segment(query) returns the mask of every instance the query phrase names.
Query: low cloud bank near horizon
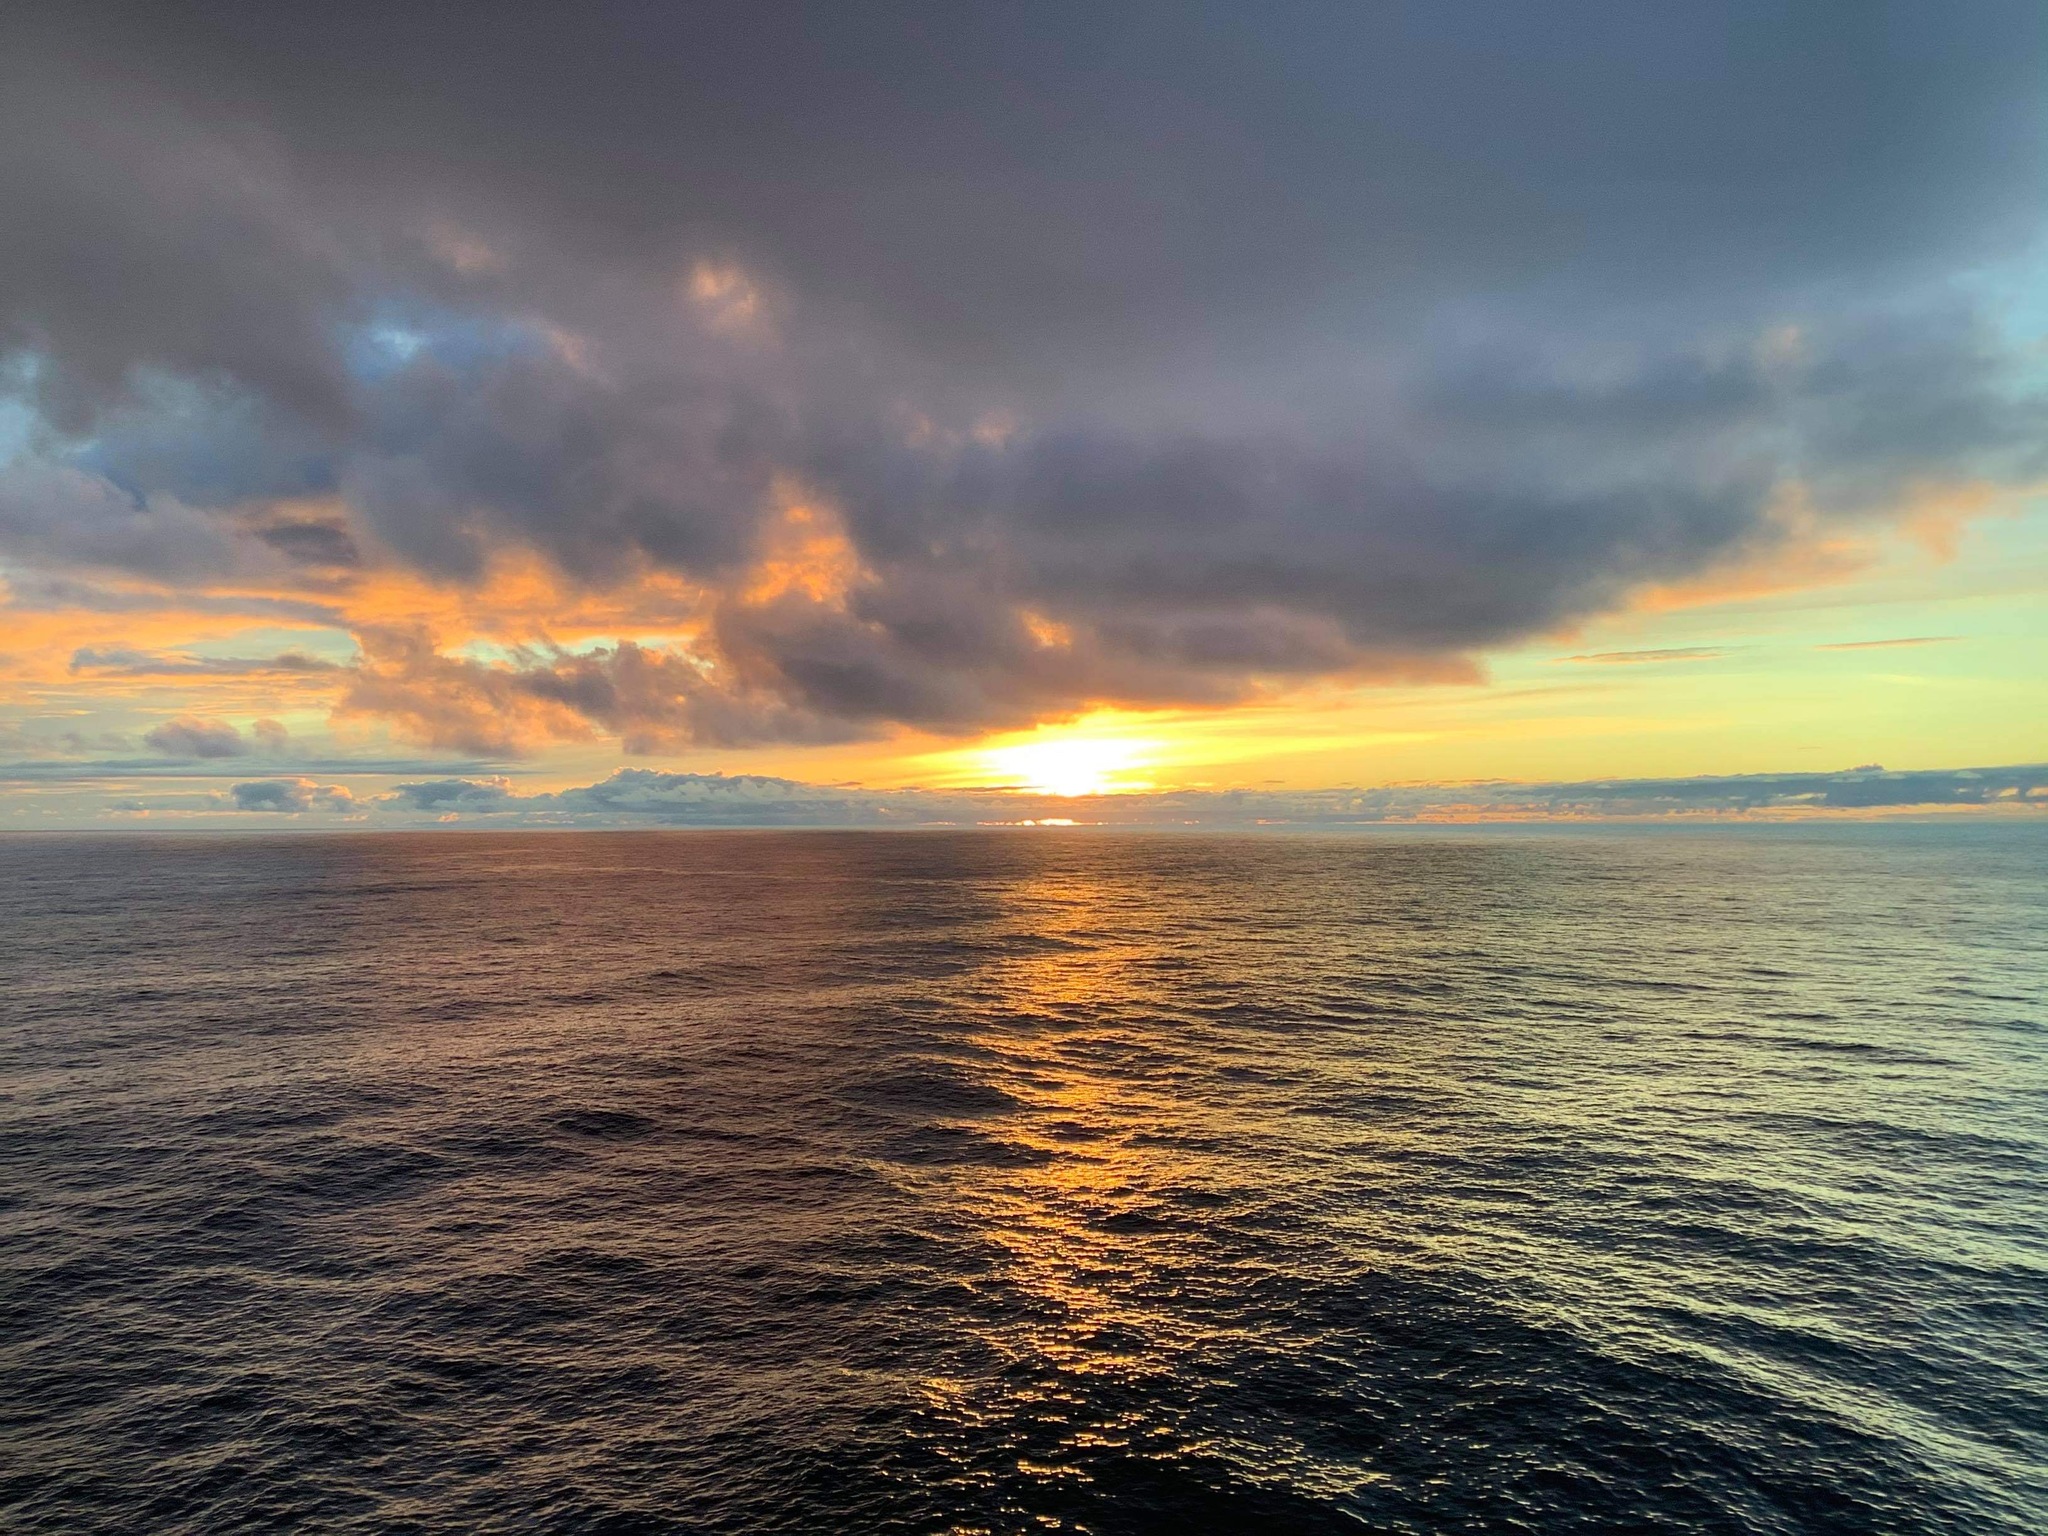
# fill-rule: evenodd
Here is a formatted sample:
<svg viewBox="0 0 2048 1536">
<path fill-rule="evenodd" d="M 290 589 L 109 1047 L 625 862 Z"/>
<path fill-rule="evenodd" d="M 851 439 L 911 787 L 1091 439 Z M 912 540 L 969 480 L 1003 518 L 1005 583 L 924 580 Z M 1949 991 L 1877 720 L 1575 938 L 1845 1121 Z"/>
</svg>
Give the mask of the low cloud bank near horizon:
<svg viewBox="0 0 2048 1536">
<path fill-rule="evenodd" d="M 157 605 L 331 626 L 355 638 L 354 661 L 81 645 L 66 676 L 105 687 L 142 678 L 297 678 L 406 740 L 476 758 L 607 736 L 629 753 L 998 730 L 1095 706 L 1223 706 L 1316 682 L 1473 681 L 1484 656 L 1688 585 L 1821 579 L 1871 539 L 1950 527 L 2048 479 L 2047 399 L 2014 284 L 2030 282 L 2048 148 L 2048 19 L 2037 5 L 1240 7 L 1206 5 L 494 7 L 485 26 L 463 7 L 30 4 L 0 27 L 0 560 L 13 606 L 108 614 Z M 188 733 L 163 748 L 193 757 L 234 747 Z"/>
<path fill-rule="evenodd" d="M 768 777 L 621 769 L 596 784 L 554 791 L 521 792 L 507 778 L 444 778 L 403 783 L 378 795 L 360 795 L 305 779 L 236 783 L 225 797 L 236 810 L 264 813 L 343 813 L 370 824 L 718 828 L 886 828 L 1075 825 L 1140 828 L 1337 828 L 1417 822 L 1832 816 L 1923 810 L 2048 813 L 2048 764 L 1988 768 L 1894 771 L 1872 766 L 1841 771 L 1558 783 L 1489 782 L 1399 785 L 1372 789 L 1180 791 L 1068 797 L 989 790 L 873 790 Z"/>
</svg>

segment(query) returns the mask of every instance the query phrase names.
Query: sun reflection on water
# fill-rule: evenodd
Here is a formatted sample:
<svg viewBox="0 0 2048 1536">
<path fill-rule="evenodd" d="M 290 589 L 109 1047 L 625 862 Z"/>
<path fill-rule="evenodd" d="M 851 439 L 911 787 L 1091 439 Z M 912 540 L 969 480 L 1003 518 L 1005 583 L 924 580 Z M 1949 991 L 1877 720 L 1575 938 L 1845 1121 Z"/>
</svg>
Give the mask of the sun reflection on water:
<svg viewBox="0 0 2048 1536">
<path fill-rule="evenodd" d="M 932 1375 L 919 1383 L 929 1413 L 962 1429 L 1007 1421 L 1022 1447 L 1018 1470 L 1047 1484 L 1081 1478 L 1080 1464 L 1107 1457 L 1206 1457 L 1234 1465 L 1240 1478 L 1343 1496 L 1370 1481 L 1371 1470 L 1265 1437 L 1240 1444 L 1169 1405 L 1168 1382 L 1204 1368 L 1225 1377 L 1231 1364 L 1267 1348 L 1256 1316 L 1206 1303 L 1259 1280 L 1231 1250 L 1230 1233 L 1268 1213 L 1260 1150 L 1302 1129 L 1273 1124 L 1243 1103 L 1227 1105 L 1185 1078 L 1186 1064 L 1212 1028 L 1171 996 L 1191 968 L 1185 937 L 1202 919 L 1182 902 L 1173 914 L 1174 940 L 1144 911 L 1146 884 L 1053 858 L 1015 889 L 1007 926 L 1017 950 L 976 976 L 969 1002 L 979 1027 L 961 1043 L 982 1076 L 1018 1106 L 1000 1119 L 1004 1155 L 942 1170 L 928 1193 L 970 1216 L 999 1259 L 985 1280 L 977 1343 L 1000 1364 L 965 1376 Z M 1237 1053 L 1219 1037 L 1212 1066 L 1230 1074 Z M 1207 917 L 1222 926 L 1231 916 L 1220 906 Z"/>
</svg>

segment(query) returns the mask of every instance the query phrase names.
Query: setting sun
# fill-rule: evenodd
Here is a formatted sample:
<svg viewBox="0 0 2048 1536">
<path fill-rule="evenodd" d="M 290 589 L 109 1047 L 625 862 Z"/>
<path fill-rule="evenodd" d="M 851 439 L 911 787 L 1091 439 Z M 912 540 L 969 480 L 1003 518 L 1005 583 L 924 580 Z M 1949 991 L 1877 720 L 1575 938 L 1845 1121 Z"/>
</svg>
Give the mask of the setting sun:
<svg viewBox="0 0 2048 1536">
<path fill-rule="evenodd" d="M 999 784 L 1067 798 L 1143 790 L 1153 787 L 1152 780 L 1133 775 L 1150 764 L 1153 743 L 1142 740 L 1037 733 L 1019 742 L 981 749 L 977 754 L 983 772 Z"/>
</svg>

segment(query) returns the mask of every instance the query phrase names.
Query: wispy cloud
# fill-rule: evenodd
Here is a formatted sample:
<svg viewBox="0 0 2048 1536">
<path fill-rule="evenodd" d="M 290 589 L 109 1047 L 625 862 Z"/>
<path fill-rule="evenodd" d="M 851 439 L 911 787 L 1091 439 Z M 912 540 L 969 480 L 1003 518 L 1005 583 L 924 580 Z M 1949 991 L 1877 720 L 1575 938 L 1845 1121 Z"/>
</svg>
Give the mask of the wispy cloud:
<svg viewBox="0 0 2048 1536">
<path fill-rule="evenodd" d="M 1823 651 L 1852 651 L 1857 650 L 1923 646 L 1955 643 L 1964 637 L 1944 635 L 1940 636 L 1916 636 L 1821 644 L 1813 648 Z"/>
<path fill-rule="evenodd" d="M 1606 652 L 1576 655 L 1560 658 L 1561 662 L 1600 665 L 1626 665 L 1700 661 L 1719 659 L 1731 653 L 1727 648 L 1703 647 L 1684 647 Z"/>
<path fill-rule="evenodd" d="M 211 779 L 246 776 L 251 770 L 246 753 L 204 758 L 175 759 L 161 758 L 40 759 L 0 762 L 0 783 L 100 785 L 115 784 L 130 780 Z M 284 757 L 273 763 L 279 771 L 337 777 L 391 778 L 440 774 L 487 775 L 508 771 L 508 765 L 487 759 Z"/>
<path fill-rule="evenodd" d="M 113 677 L 265 677 L 324 674 L 340 671 L 340 664 L 298 652 L 286 652 L 266 657 L 220 657 L 171 652 L 153 652 L 130 649 L 104 649 L 82 648 L 73 653 L 70 666 L 74 673 Z"/>
</svg>

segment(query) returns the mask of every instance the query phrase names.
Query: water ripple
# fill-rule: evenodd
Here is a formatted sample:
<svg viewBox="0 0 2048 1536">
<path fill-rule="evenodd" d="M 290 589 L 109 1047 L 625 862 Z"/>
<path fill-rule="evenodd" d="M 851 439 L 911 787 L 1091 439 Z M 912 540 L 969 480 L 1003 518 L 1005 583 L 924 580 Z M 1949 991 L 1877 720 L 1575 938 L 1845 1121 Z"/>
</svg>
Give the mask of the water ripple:
<svg viewBox="0 0 2048 1536">
<path fill-rule="evenodd" d="M 24 1532 L 956 1532 L 1341 1531 L 2032 1532 L 2048 1527 L 2048 849 L 2038 829 L 1973 825 L 1341 839 L 779 834 L 7 840 L 0 849 L 0 1526 Z"/>
</svg>

